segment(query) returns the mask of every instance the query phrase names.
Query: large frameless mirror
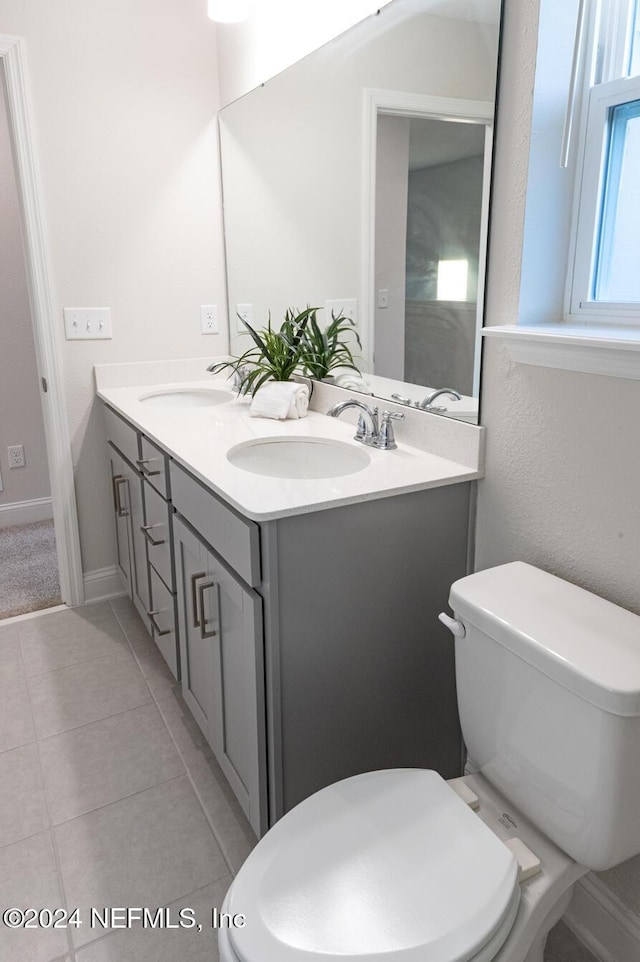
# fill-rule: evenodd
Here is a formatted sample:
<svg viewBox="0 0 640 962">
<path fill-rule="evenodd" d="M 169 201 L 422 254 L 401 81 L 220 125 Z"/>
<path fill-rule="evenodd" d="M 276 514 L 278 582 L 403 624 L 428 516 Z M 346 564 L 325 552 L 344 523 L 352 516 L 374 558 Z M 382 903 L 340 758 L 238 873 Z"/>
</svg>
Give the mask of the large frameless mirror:
<svg viewBox="0 0 640 962">
<path fill-rule="evenodd" d="M 278 324 L 287 308 L 320 307 L 320 320 L 339 310 L 355 317 L 361 348 L 351 342 L 362 377 L 344 375 L 341 385 L 473 422 L 477 421 L 480 351 L 492 138 L 501 0 L 394 0 L 378 12 L 221 111 L 220 120 L 231 350 L 238 354 L 248 346 L 238 314 L 252 318 L 254 325 Z M 431 396 L 444 387 L 453 393 Z"/>
</svg>

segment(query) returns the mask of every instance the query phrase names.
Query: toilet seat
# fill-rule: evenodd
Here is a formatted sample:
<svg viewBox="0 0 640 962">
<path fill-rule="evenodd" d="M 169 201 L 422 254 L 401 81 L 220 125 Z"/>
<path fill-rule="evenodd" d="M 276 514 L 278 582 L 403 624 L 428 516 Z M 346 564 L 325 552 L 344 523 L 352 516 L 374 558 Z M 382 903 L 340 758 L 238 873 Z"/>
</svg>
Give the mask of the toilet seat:
<svg viewBox="0 0 640 962">
<path fill-rule="evenodd" d="M 239 962 L 320 962 L 356 960 L 365 962 L 483 962 L 493 958 L 508 935 L 519 907 L 518 864 L 510 851 L 435 772 L 409 769 L 365 773 L 331 785 L 305 800 L 278 822 L 252 852 L 231 886 L 224 911 L 245 916 L 245 927 L 229 929 L 222 939 Z"/>
</svg>

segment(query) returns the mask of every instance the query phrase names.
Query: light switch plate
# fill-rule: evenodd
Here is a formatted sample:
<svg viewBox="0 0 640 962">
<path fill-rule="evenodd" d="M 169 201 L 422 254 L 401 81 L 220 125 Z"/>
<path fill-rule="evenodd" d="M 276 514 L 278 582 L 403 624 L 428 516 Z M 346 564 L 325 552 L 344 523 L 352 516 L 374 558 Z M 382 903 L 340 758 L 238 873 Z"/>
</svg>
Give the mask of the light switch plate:
<svg viewBox="0 0 640 962">
<path fill-rule="evenodd" d="M 110 308 L 64 308 L 65 337 L 69 340 L 74 339 L 112 339 L 112 330 Z"/>
</svg>

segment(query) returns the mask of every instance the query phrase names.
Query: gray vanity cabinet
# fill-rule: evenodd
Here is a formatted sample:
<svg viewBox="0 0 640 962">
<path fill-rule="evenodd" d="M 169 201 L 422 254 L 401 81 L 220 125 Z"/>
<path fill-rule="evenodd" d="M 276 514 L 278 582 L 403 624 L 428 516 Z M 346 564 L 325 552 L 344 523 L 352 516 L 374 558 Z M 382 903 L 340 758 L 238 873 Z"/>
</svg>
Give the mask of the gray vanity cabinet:
<svg viewBox="0 0 640 962">
<path fill-rule="evenodd" d="M 316 790 L 356 773 L 390 767 L 419 767 L 435 769 L 446 779 L 462 774 L 462 748 L 455 687 L 454 645 L 437 615 L 447 609 L 450 584 L 467 573 L 467 555 L 470 484 L 461 483 L 269 521 L 262 525 L 263 593 L 265 601 L 265 642 L 270 809 L 272 822 Z"/>
<path fill-rule="evenodd" d="M 168 475 L 166 455 L 132 426 L 106 406 L 104 416 L 107 435 L 116 535 L 116 563 L 124 584 L 142 619 L 175 677 L 179 678 L 179 669 L 175 606 L 175 585 L 173 571 Z"/>
<path fill-rule="evenodd" d="M 260 835 L 266 829 L 266 765 L 264 745 L 264 681 L 261 597 L 241 581 L 177 514 L 173 521 L 183 697 L 204 734 L 256 834 Z"/>
<path fill-rule="evenodd" d="M 170 667 L 181 679 L 183 696 L 258 836 L 296 804 L 320 788 L 354 774 L 389 767 L 431 767 L 447 779 L 462 774 L 462 748 L 455 689 L 454 645 L 437 615 L 447 608 L 450 584 L 466 574 L 471 484 L 458 483 L 259 522 L 247 518 L 107 407 L 107 423 L 118 540 L 118 564 Z M 145 581 L 139 558 L 147 559 L 151 598 L 143 596 Z"/>
</svg>

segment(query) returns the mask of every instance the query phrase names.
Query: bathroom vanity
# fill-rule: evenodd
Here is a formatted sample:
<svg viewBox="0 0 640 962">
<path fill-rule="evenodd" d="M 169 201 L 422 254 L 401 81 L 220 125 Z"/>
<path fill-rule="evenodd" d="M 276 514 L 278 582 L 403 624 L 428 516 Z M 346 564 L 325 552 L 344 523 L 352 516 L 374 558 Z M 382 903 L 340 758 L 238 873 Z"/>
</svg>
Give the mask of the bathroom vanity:
<svg viewBox="0 0 640 962">
<path fill-rule="evenodd" d="M 352 440 L 353 426 L 312 411 L 303 421 L 274 422 L 248 417 L 247 403 L 229 395 L 223 403 L 187 411 L 148 402 L 149 387 L 100 387 L 98 392 L 104 404 L 120 572 L 134 602 L 181 688 L 186 701 L 258 836 L 298 802 L 321 787 L 355 773 L 387 767 L 430 767 L 448 778 L 461 774 L 461 745 L 455 694 L 453 645 L 436 615 L 446 607 L 450 584 L 466 573 L 470 491 L 479 469 L 403 445 L 393 452 L 370 452 L 370 465 L 345 477 L 313 479 L 263 477 L 233 465 L 226 454 L 239 445 L 294 436 L 362 448 Z"/>
</svg>

